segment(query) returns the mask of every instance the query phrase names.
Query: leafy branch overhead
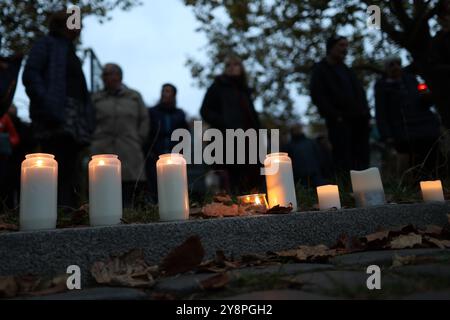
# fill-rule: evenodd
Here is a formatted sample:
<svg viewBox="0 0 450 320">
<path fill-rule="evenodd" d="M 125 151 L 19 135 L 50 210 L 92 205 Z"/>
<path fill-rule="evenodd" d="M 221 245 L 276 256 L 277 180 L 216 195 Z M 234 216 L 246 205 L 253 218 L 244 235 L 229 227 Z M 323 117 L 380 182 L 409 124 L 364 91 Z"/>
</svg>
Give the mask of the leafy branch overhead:
<svg viewBox="0 0 450 320">
<path fill-rule="evenodd" d="M 117 8 L 123 10 L 128 10 L 140 4 L 140 0 L 77 0 L 73 1 L 63 0 L 38 0 L 34 1 L 12 0 L 2 0 L 0 3 L 0 13 L 2 17 L 0 27 L 0 34 L 2 38 L 1 48 L 3 52 L 8 54 L 15 53 L 26 53 L 34 39 L 47 31 L 47 21 L 50 14 L 55 11 L 62 10 L 73 5 L 79 6 L 81 10 L 83 18 L 90 16 L 96 16 L 102 21 L 110 19 L 108 15 L 110 11 Z"/>
<path fill-rule="evenodd" d="M 185 0 L 185 4 L 192 7 L 196 17 L 200 24 L 199 31 L 204 32 L 208 39 L 207 52 L 209 60 L 204 64 L 191 57 L 187 63 L 200 86 L 204 87 L 208 85 L 212 77 L 222 71 L 224 55 L 232 51 L 240 55 L 244 58 L 257 95 L 261 100 L 266 112 L 288 118 L 293 111 L 293 97 L 297 94 L 308 94 L 309 72 L 314 63 L 324 56 L 325 42 L 330 35 L 337 33 L 347 36 L 351 39 L 350 55 L 353 65 L 367 85 L 380 70 L 379 60 L 403 48 L 407 51 L 418 67 L 417 72 L 422 75 L 425 62 L 424 51 L 436 27 L 436 14 L 443 0 L 388 1 L 384 0 L 333 0 L 329 1 L 317 0 L 276 0 L 272 1 L 262 0 L 218 0 L 214 1 L 202 0 Z M 371 5 L 378 5 L 381 10 L 381 31 L 367 28 L 367 8 Z"/>
</svg>

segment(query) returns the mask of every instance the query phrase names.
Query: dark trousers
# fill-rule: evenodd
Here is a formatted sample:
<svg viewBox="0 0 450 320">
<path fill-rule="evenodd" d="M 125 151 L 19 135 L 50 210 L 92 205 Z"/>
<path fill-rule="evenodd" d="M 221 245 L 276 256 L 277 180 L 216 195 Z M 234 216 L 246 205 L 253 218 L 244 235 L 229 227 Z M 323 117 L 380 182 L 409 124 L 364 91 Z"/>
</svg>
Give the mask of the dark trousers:
<svg viewBox="0 0 450 320">
<path fill-rule="evenodd" d="M 64 136 L 57 136 L 40 141 L 41 152 L 48 153 L 55 155 L 55 159 L 58 163 L 58 205 L 65 207 L 76 208 L 80 205 L 79 200 L 79 194 L 78 177 L 81 175 L 78 164 L 80 153 L 82 149 L 72 138 Z"/>
<path fill-rule="evenodd" d="M 369 133 L 370 135 L 369 119 L 366 117 L 357 118 L 347 119 L 339 122 L 335 120 L 327 120 L 328 136 L 332 146 L 333 160 L 336 171 L 347 174 L 349 170 L 363 170 L 368 168 L 370 160 Z"/>
</svg>

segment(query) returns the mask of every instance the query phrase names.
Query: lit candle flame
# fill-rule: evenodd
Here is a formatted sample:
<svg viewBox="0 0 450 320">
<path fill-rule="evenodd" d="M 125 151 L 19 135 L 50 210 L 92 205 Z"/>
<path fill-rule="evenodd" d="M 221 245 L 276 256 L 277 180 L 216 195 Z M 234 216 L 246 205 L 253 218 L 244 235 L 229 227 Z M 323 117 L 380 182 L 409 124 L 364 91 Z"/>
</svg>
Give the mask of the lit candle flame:
<svg viewBox="0 0 450 320">
<path fill-rule="evenodd" d="M 43 160 L 37 160 L 36 162 L 36 166 L 41 167 L 42 167 L 43 163 Z"/>
<path fill-rule="evenodd" d="M 255 204 L 260 205 L 261 205 L 261 202 L 259 197 L 257 197 L 259 196 L 255 197 Z"/>
<path fill-rule="evenodd" d="M 104 166 L 105 165 L 105 161 L 104 160 L 100 160 L 99 163 L 100 166 Z"/>
</svg>

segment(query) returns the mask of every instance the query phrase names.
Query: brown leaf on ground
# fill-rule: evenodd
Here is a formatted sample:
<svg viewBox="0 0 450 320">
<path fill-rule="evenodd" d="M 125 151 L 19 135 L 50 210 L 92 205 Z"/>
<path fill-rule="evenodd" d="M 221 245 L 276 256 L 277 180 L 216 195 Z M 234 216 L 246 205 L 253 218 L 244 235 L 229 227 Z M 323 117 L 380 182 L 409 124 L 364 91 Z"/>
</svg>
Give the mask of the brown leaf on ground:
<svg viewBox="0 0 450 320">
<path fill-rule="evenodd" d="M 393 258 L 392 268 L 401 266 L 414 264 L 416 260 L 416 256 L 403 256 L 395 255 Z"/>
<path fill-rule="evenodd" d="M 202 212 L 205 217 L 229 217 L 238 216 L 239 214 L 239 210 L 238 205 L 234 204 L 230 205 L 226 205 L 222 203 L 212 203 L 206 205 L 202 208 Z"/>
<path fill-rule="evenodd" d="M 406 265 L 414 265 L 426 263 L 432 263 L 436 261 L 436 258 L 432 256 L 401 256 L 395 255 L 393 258 L 393 262 L 391 268 L 400 267 Z"/>
<path fill-rule="evenodd" d="M 419 230 L 414 226 L 410 224 L 401 227 L 389 230 L 389 236 L 391 239 L 400 235 L 408 235 L 412 233 L 419 233 Z"/>
<path fill-rule="evenodd" d="M 444 231 L 444 228 L 434 225 L 427 225 L 425 228 L 425 229 L 418 231 L 422 234 L 428 235 L 434 237 L 438 237 L 442 235 Z"/>
<path fill-rule="evenodd" d="M 280 257 L 288 258 L 292 258 L 299 262 L 326 262 L 330 258 L 337 254 L 336 250 L 330 249 L 324 245 L 318 245 L 316 246 L 301 246 L 296 249 L 278 252 L 276 254 Z"/>
<path fill-rule="evenodd" d="M 0 232 L 17 231 L 19 230 L 18 226 L 14 224 L 4 223 L 0 221 Z"/>
<path fill-rule="evenodd" d="M 423 237 L 424 243 L 430 244 L 439 248 L 442 249 L 450 248 L 450 240 L 442 240 L 427 236 Z"/>
<path fill-rule="evenodd" d="M 227 205 L 232 205 L 233 203 L 231 196 L 227 194 L 217 194 L 213 197 L 213 201 L 217 203 L 221 203 Z"/>
<path fill-rule="evenodd" d="M 231 269 L 236 269 L 239 267 L 239 263 L 235 261 L 228 260 L 225 255 L 223 251 L 219 250 L 216 253 L 215 258 L 211 260 L 209 260 L 201 264 L 198 268 L 200 272 L 204 272 L 223 273 Z"/>
<path fill-rule="evenodd" d="M 204 257 L 205 253 L 204 249 L 202 245 L 199 237 L 195 235 L 190 237 L 184 242 L 179 246 L 170 251 L 168 255 L 163 259 L 160 265 L 160 270 L 164 272 L 164 274 L 168 276 L 193 270 L 195 268 L 200 265 Z"/>
<path fill-rule="evenodd" d="M 230 281 L 230 276 L 226 273 L 221 273 L 208 278 L 201 281 L 200 285 L 203 290 L 216 290 L 224 288 Z"/>
<path fill-rule="evenodd" d="M 67 283 L 68 275 L 61 275 L 56 277 L 49 280 L 43 281 L 42 280 L 37 290 L 29 293 L 32 296 L 41 296 L 60 293 L 68 290 L 67 285 Z"/>
<path fill-rule="evenodd" d="M 414 234 L 415 233 L 411 233 L 407 235 L 401 235 L 393 239 L 388 246 L 389 248 L 394 249 L 401 249 L 412 248 L 414 247 L 422 244 L 422 235 Z"/>
<path fill-rule="evenodd" d="M 268 210 L 267 211 L 266 213 L 269 214 L 286 214 L 290 213 L 293 209 L 292 205 L 291 203 L 289 207 L 285 207 L 278 205 L 275 206 Z"/>
<path fill-rule="evenodd" d="M 12 298 L 16 296 L 19 290 L 19 288 L 15 279 L 13 276 L 0 276 L 0 298 Z"/>
<path fill-rule="evenodd" d="M 139 249 L 134 249 L 120 256 L 109 259 L 105 262 L 101 261 L 94 263 L 91 269 L 91 273 L 97 283 L 114 286 L 118 286 L 142 288 L 148 288 L 154 286 L 154 275 L 157 274 L 157 267 L 148 265 L 145 261 L 143 251 Z"/>
<path fill-rule="evenodd" d="M 374 250 L 383 248 L 388 242 L 389 240 L 389 231 L 380 231 L 368 235 L 364 237 L 360 238 L 360 242 L 365 249 L 367 249 Z"/>
</svg>

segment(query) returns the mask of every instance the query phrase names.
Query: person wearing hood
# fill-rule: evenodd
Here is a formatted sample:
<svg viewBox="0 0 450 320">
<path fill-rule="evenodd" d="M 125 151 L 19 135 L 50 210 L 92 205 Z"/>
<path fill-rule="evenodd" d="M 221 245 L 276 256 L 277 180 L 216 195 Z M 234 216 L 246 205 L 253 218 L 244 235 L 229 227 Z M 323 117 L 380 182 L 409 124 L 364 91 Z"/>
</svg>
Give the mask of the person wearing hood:
<svg viewBox="0 0 450 320">
<path fill-rule="evenodd" d="M 184 110 L 177 107 L 177 89 L 173 84 L 167 83 L 162 86 L 160 99 L 157 105 L 149 109 L 150 125 L 151 130 L 147 140 L 147 144 L 146 149 L 148 153 L 148 158 L 146 162 L 147 170 L 147 177 L 150 194 L 154 201 L 157 194 L 156 162 L 161 154 L 171 153 L 174 146 L 179 142 L 171 140 L 172 133 L 177 129 L 189 129 Z"/>
<path fill-rule="evenodd" d="M 203 101 L 200 112 L 203 119 L 213 128 L 220 130 L 225 138 L 226 129 L 242 129 L 245 131 L 249 129 L 260 130 L 260 124 L 257 112 L 255 110 L 253 102 L 252 90 L 248 87 L 246 72 L 241 59 L 234 55 L 229 55 L 225 61 L 225 69 L 223 74 L 215 78 L 214 82 L 208 89 Z M 216 169 L 221 171 L 224 188 L 228 191 L 255 191 L 260 188 L 261 178 L 258 164 L 249 164 L 248 157 L 249 146 L 246 142 L 246 164 L 236 164 L 236 152 L 234 152 L 234 164 L 223 164 L 216 165 Z M 225 163 L 226 155 L 229 150 L 224 147 L 223 157 Z"/>
</svg>

